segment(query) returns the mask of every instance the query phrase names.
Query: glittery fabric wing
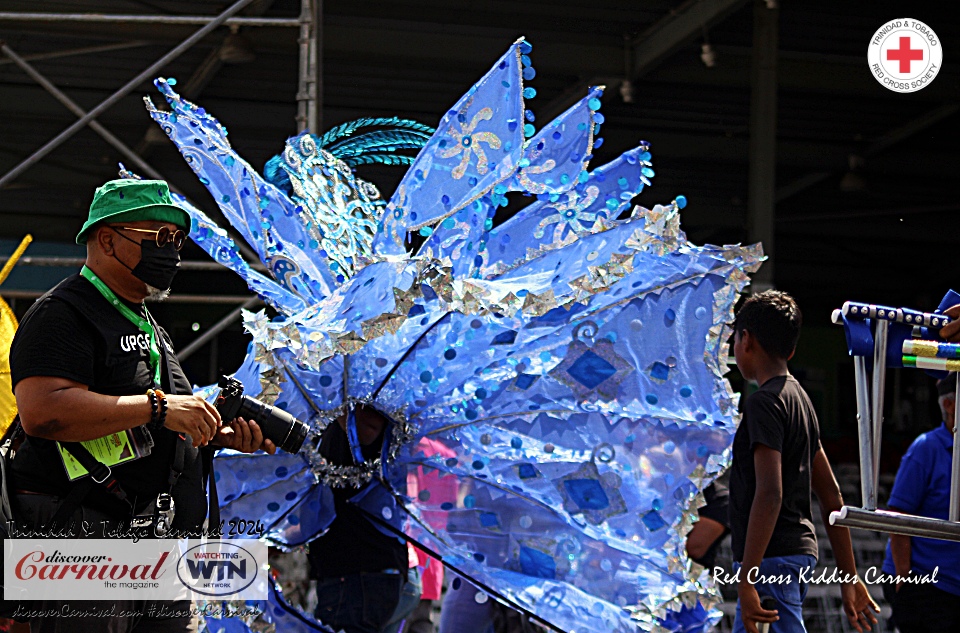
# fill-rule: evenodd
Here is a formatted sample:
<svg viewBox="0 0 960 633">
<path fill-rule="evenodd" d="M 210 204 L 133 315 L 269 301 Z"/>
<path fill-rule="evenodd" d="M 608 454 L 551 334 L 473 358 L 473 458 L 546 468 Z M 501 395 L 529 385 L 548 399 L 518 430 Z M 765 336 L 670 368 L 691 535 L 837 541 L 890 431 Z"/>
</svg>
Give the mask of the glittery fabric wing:
<svg viewBox="0 0 960 633">
<path fill-rule="evenodd" d="M 560 248 L 573 243 L 581 236 L 599 232 L 610 226 L 613 220 L 631 205 L 631 200 L 643 190 L 654 174 L 650 166 L 649 146 L 641 145 L 593 171 L 573 188 L 563 193 L 548 196 L 527 206 L 499 227 L 492 229 L 487 237 L 479 273 L 483 277 L 494 277 L 521 263 L 535 258 L 543 252 Z"/>
<path fill-rule="evenodd" d="M 316 358 L 316 388 L 309 390 L 325 418 L 336 417 L 351 398 L 369 402 L 404 423 L 403 434 L 442 440 L 458 448 L 458 459 L 434 463 L 411 459 L 409 465 L 434 467 L 476 488 L 495 480 L 512 493 L 489 493 L 484 521 L 491 521 L 500 504 L 518 500 L 535 508 L 553 508 L 533 534 L 548 526 L 568 541 L 585 542 L 581 566 L 604 565 L 612 558 L 591 558 L 602 544 L 619 552 L 615 568 L 631 570 L 618 595 L 637 608 L 635 617 L 648 623 L 680 606 L 677 594 L 708 591 L 678 571 L 685 563 L 681 536 L 690 525 L 696 495 L 722 466 L 733 427 L 735 403 L 721 375 L 723 329 L 738 292 L 761 257 L 752 249 L 689 246 L 679 231 L 677 205 L 638 210 L 630 219 L 582 237 L 563 249 L 546 252 L 485 284 L 516 295 L 510 309 L 469 314 L 448 311 L 437 293 L 422 293 L 408 305 L 395 295 L 393 308 L 406 317 L 395 335 L 385 332 L 348 356 Z M 564 617 L 554 607 L 556 590 L 599 597 L 595 585 L 579 585 L 575 574 L 564 576 L 552 594 L 510 589 L 502 570 L 529 575 L 534 549 L 512 546 L 513 558 L 492 556 L 480 541 L 459 542 L 460 528 L 433 545 L 468 562 L 463 571 L 552 622 Z M 343 482 L 376 472 L 382 465 L 369 463 L 368 468 L 329 474 Z M 566 306 L 535 310 L 538 292 Z M 395 463 L 402 469 L 410 443 L 399 442 Z M 281 400 L 304 389 L 288 381 L 281 390 Z M 499 563 L 477 566 L 476 555 Z M 606 603 L 600 612 L 614 614 L 618 609 Z M 542 316 L 524 316 L 522 305 Z M 526 449 L 530 460 L 517 464 Z M 350 283 L 367 284 L 360 275 Z M 639 577 L 648 593 L 636 587 Z M 356 294 L 344 287 L 346 299 Z M 678 448 L 695 444 L 695 451 Z"/>
<path fill-rule="evenodd" d="M 256 251 L 275 279 L 287 289 L 308 301 L 316 301 L 328 295 L 336 286 L 336 280 L 326 259 L 306 247 L 312 238 L 297 210 L 298 205 L 273 185 L 266 182 L 256 170 L 234 152 L 227 139 L 227 132 L 220 123 L 201 108 L 181 98 L 173 89 L 169 81 L 160 78 L 154 82 L 173 110 L 169 112 L 157 110 L 148 96 L 144 98 L 149 114 L 168 135 L 214 198 L 227 219 Z"/>
<path fill-rule="evenodd" d="M 171 196 L 178 205 L 189 213 L 191 217 L 190 237 L 216 261 L 238 274 L 247 284 L 249 288 L 273 308 L 284 314 L 292 314 L 303 310 L 307 305 L 302 297 L 288 290 L 282 285 L 252 269 L 240 255 L 236 245 L 226 232 L 179 194 L 171 193 Z"/>
<path fill-rule="evenodd" d="M 509 182 L 497 185 L 486 195 L 448 217 L 435 228 L 419 251 L 419 256 L 435 258 L 452 267 L 455 276 L 463 279 L 474 277 L 484 261 L 485 238 L 492 227 L 493 218 L 498 207 L 506 204 L 505 192 L 520 191 L 548 200 L 574 187 L 581 177 L 585 178 L 593 143 L 596 112 L 602 90 L 595 88 L 586 97 L 555 119 L 527 142 L 516 172 Z"/>
<path fill-rule="evenodd" d="M 538 195 L 560 193 L 574 186 L 588 165 L 594 145 L 594 137 L 603 119 L 599 112 L 600 100 L 604 90 L 600 87 L 593 87 L 585 97 L 543 128 L 525 144 L 524 153 L 515 176 L 507 184 L 510 190 Z"/>
<path fill-rule="evenodd" d="M 338 414 L 349 397 L 369 402 L 407 424 L 406 432 L 443 442 L 457 452 L 457 459 L 425 461 L 404 442 L 393 464 L 434 468 L 485 494 L 465 497 L 467 514 L 479 521 L 476 534 L 454 520 L 453 527 L 411 532 L 455 562 L 466 573 L 557 625 L 584 626 L 583 606 L 599 618 L 590 625 L 625 626 L 617 601 L 634 607 L 634 619 L 648 625 L 685 602 L 711 602 L 705 579 L 687 576 L 682 536 L 691 523 L 698 493 L 724 465 L 735 418 L 735 401 L 722 377 L 724 328 L 738 293 L 761 258 L 758 250 L 691 246 L 679 234 L 676 205 L 639 211 L 633 218 L 514 269 L 496 282 L 581 299 L 535 318 L 442 311 L 438 299 L 419 298 L 409 309 L 422 305 L 409 333 L 379 337 L 350 356 L 344 397 L 344 361 L 336 356 L 317 366 L 321 378 L 317 401 L 329 417 Z M 531 520 L 528 541 L 509 544 L 489 537 L 490 525 L 504 525 L 503 506 L 518 503 Z M 453 511 L 452 503 L 426 504 L 423 490 L 407 507 L 414 513 Z M 614 570 L 600 587 L 577 570 L 605 567 Z M 569 570 L 532 589 L 529 576 L 541 579 L 550 567 Z M 558 561 L 573 554 L 559 543 L 578 544 L 576 566 Z M 550 544 L 532 542 L 548 528 L 554 536 Z"/>
<path fill-rule="evenodd" d="M 380 230 L 373 243 L 373 250 L 381 255 L 405 253 L 404 243 L 407 232 L 431 225 L 479 199 L 485 193 L 514 174 L 522 155 L 525 130 L 532 132 L 533 128 L 524 124 L 524 100 L 522 52 L 530 46 L 521 40 L 512 46 L 493 68 L 444 115 L 435 132 L 406 174 L 389 203 L 382 218 Z"/>
<path fill-rule="evenodd" d="M 308 253 L 317 252 L 321 259 L 326 259 L 336 282 L 341 284 L 367 262 L 372 256 L 371 244 L 383 204 L 379 192 L 375 186 L 354 176 L 349 166 L 318 146 L 313 135 L 306 132 L 288 140 L 280 164 L 290 183 L 298 222 L 283 221 L 278 217 L 271 220 L 284 235 L 285 247 L 293 246 Z"/>
<path fill-rule="evenodd" d="M 217 456 L 215 473 L 221 505 L 221 519 L 229 526 L 232 520 L 245 521 L 257 520 L 262 522 L 264 529 L 263 537 L 273 545 L 285 548 L 295 547 L 309 542 L 327 530 L 335 517 L 333 497 L 328 486 L 319 486 L 316 476 L 304 456 L 279 453 L 275 456 L 249 455 L 223 449 Z"/>
</svg>

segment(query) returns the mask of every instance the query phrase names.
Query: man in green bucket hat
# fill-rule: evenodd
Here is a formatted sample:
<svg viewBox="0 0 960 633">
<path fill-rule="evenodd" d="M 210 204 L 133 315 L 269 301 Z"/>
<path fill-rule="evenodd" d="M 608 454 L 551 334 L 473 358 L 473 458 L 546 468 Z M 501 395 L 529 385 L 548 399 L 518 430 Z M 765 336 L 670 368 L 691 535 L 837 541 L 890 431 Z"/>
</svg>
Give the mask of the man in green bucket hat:
<svg viewBox="0 0 960 633">
<path fill-rule="evenodd" d="M 174 205 L 166 182 L 158 180 L 113 180 L 96 189 L 88 218 L 76 238 L 77 244 L 88 244 L 88 258 L 92 245 L 95 252 L 102 245 L 109 251 L 116 251 L 112 244 L 101 245 L 97 238 L 97 229 L 104 226 L 110 231 L 106 233 L 109 242 L 115 241 L 109 236 L 118 236 L 140 246 L 141 256 L 136 268 L 115 252 L 108 254 L 121 263 L 136 279 L 147 285 L 146 299 L 157 300 L 165 298 L 179 266 L 179 250 L 185 238 L 184 230 L 189 230 L 190 217 L 183 209 Z M 121 297 L 126 290 L 128 299 L 137 300 L 135 288 L 120 288 Z M 135 280 L 123 279 L 116 280 L 124 285 L 136 284 Z"/>
<path fill-rule="evenodd" d="M 190 225 L 190 215 L 173 203 L 166 182 L 155 180 L 114 180 L 97 189 L 87 219 L 76 239 L 87 247 L 86 263 L 79 274 L 69 277 L 38 300 L 25 315 L 10 349 L 10 366 L 24 439 L 12 462 L 8 491 L 16 501 L 15 522 L 27 529 L 88 538 L 108 538 L 133 529 L 140 538 L 200 533 L 208 513 L 206 488 L 212 488 L 212 444 L 247 452 L 276 450 L 256 424 L 239 418 L 224 426 L 214 406 L 195 395 L 175 355 L 171 338 L 155 322 L 143 301 L 165 296 L 179 267 L 179 253 Z M 158 625 L 148 617 L 32 617 L 32 631 L 196 631 L 197 619 L 187 600 L 152 608 L 169 616 Z M 151 613 L 150 603 L 112 600 L 83 606 L 116 606 L 116 611 Z M 30 604 L 34 613 L 58 613 L 61 603 L 52 598 Z M 215 503 L 211 503 L 211 523 L 218 520 Z"/>
</svg>

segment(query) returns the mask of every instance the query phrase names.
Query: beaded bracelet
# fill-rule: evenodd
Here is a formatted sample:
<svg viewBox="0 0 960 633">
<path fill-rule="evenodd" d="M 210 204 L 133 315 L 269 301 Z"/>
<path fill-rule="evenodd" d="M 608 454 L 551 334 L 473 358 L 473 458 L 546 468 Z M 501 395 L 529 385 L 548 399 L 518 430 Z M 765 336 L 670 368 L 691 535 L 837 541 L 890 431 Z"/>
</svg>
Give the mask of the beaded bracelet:
<svg viewBox="0 0 960 633">
<path fill-rule="evenodd" d="M 159 389 L 153 389 L 159 401 L 159 413 L 158 413 L 156 426 L 159 428 L 163 428 L 165 424 L 165 421 L 168 409 L 167 397 L 163 391 Z"/>
<path fill-rule="evenodd" d="M 159 410 L 160 408 L 159 399 L 154 389 L 149 389 L 145 392 L 148 396 L 151 407 L 151 415 L 149 423 L 150 425 L 154 425 L 158 419 Z"/>
</svg>

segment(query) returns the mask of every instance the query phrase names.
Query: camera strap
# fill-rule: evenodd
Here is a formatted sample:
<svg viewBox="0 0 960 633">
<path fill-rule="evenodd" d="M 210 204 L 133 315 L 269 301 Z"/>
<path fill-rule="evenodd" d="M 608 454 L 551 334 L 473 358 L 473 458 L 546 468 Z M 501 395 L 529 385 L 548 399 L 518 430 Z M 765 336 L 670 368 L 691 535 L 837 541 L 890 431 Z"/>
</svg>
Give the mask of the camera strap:
<svg viewBox="0 0 960 633">
<path fill-rule="evenodd" d="M 79 442 L 60 442 L 61 446 L 67 450 L 88 472 L 89 476 L 72 484 L 69 492 L 58 508 L 51 521 L 52 526 L 65 526 L 73 515 L 96 485 L 100 485 L 128 510 L 133 512 L 133 504 L 114 476 L 111 469 L 98 460 Z"/>
<path fill-rule="evenodd" d="M 208 525 L 212 528 L 219 526 L 220 519 L 219 508 L 219 502 L 214 474 L 213 459 L 215 450 L 201 450 L 202 472 L 207 480 L 207 490 L 209 494 L 208 513 L 209 520 Z M 168 481 L 171 497 L 175 485 L 183 471 L 187 438 L 182 435 L 178 434 L 175 450 Z M 172 394 L 175 390 L 175 385 L 172 367 L 167 354 L 167 347 L 165 341 L 159 341 L 161 350 L 162 361 L 166 370 L 168 382 L 168 389 Z M 159 332 L 159 326 L 152 320 L 152 316 L 147 313 L 155 330 Z"/>
<path fill-rule="evenodd" d="M 176 433 L 177 437 L 173 456 L 168 477 L 168 493 L 172 495 L 173 490 L 183 471 L 184 466 L 187 438 L 182 434 Z M 161 361 L 166 371 L 168 383 L 167 388 L 172 395 L 176 390 L 175 381 L 168 353 L 168 349 L 165 341 L 160 341 L 160 335 L 157 336 Z M 153 320 L 152 315 L 146 312 L 153 330 L 159 333 L 159 327 Z"/>
</svg>

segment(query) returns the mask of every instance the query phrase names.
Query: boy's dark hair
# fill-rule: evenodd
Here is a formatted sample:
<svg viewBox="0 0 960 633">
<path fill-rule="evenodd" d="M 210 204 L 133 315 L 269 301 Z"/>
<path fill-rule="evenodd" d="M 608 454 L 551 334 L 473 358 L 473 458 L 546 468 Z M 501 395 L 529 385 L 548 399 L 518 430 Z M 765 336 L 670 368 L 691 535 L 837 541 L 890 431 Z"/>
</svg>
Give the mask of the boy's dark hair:
<svg viewBox="0 0 960 633">
<path fill-rule="evenodd" d="M 766 290 L 748 298 L 737 312 L 734 323 L 734 332 L 739 333 L 745 330 L 755 337 L 761 346 L 767 353 L 785 359 L 792 354 L 798 342 L 802 323 L 802 314 L 794 299 L 784 291 Z"/>
</svg>

